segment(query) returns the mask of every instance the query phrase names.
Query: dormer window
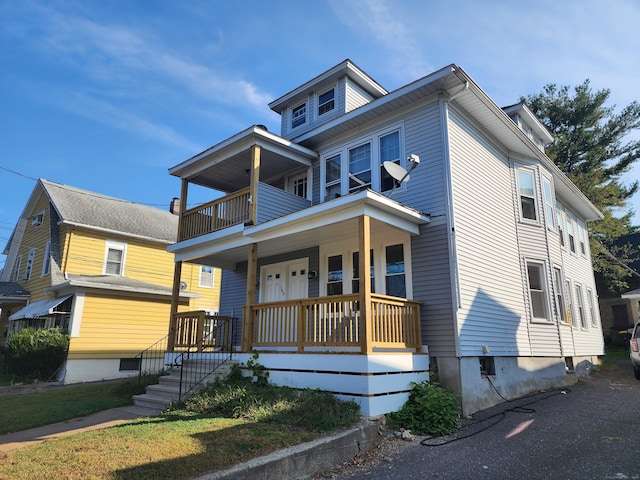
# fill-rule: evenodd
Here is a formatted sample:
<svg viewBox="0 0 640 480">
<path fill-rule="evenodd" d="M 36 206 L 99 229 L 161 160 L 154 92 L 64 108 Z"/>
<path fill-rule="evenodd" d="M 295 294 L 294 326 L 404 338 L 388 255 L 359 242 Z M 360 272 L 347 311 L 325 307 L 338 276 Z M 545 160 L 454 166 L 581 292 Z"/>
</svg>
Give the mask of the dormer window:
<svg viewBox="0 0 640 480">
<path fill-rule="evenodd" d="M 38 226 L 42 225 L 44 218 L 44 211 L 42 211 L 37 214 L 33 215 L 32 220 L 32 225 L 37 226 Z"/>
<path fill-rule="evenodd" d="M 318 96 L 318 116 L 328 112 L 334 109 L 335 105 L 334 97 L 335 95 L 335 89 L 331 87 L 331 89 L 323 93 Z"/>
<path fill-rule="evenodd" d="M 293 108 L 292 113 L 292 120 L 291 129 L 295 128 L 306 123 L 306 103 Z"/>
</svg>

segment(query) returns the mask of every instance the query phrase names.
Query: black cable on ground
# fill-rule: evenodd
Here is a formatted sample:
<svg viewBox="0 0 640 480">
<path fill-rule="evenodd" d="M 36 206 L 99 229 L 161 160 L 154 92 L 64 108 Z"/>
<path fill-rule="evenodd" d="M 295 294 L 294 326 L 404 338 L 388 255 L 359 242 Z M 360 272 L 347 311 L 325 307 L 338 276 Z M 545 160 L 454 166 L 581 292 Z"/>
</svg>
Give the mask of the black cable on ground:
<svg viewBox="0 0 640 480">
<path fill-rule="evenodd" d="M 441 446 L 471 437 L 491 428 L 503 420 L 508 412 L 532 414 L 537 412 L 532 408 L 527 408 L 528 406 L 558 395 L 568 394 L 572 391 L 567 388 L 552 390 L 548 392 L 538 392 L 513 400 L 509 400 L 501 395 L 489 378 L 490 383 L 498 395 L 504 400 L 509 403 L 519 402 L 528 398 L 537 397 L 536 399 L 526 403 L 508 408 L 502 411 L 482 419 L 479 419 L 462 426 L 454 433 L 446 436 L 430 437 L 423 439 L 420 443 L 424 446 Z M 493 422 L 469 433 L 464 431 L 489 421 L 494 420 Z M 541 396 L 546 393 L 549 395 Z"/>
</svg>

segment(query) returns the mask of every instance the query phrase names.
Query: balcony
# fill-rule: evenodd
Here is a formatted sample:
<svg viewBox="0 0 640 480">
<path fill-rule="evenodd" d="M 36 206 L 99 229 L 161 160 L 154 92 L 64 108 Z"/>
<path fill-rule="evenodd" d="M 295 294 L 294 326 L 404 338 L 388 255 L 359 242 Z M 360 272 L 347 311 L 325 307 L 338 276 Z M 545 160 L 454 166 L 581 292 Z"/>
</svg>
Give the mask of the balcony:
<svg viewBox="0 0 640 480">
<path fill-rule="evenodd" d="M 215 200 L 184 211 L 182 217 L 179 241 L 188 240 L 219 231 L 228 227 L 248 224 L 252 221 L 251 212 L 253 202 L 257 204 L 256 211 L 257 225 L 265 222 L 310 207 L 312 202 L 262 182 L 259 181 L 255 200 L 251 196 L 249 187 Z"/>
</svg>

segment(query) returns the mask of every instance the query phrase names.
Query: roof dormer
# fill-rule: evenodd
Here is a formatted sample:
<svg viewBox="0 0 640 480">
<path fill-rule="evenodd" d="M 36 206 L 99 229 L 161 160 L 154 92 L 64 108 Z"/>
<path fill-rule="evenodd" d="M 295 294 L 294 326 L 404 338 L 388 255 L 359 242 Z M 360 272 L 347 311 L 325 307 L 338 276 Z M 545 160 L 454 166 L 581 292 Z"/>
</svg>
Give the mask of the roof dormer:
<svg viewBox="0 0 640 480">
<path fill-rule="evenodd" d="M 539 149 L 544 152 L 545 146 L 553 142 L 553 136 L 524 103 L 520 103 L 503 108 L 503 110 L 516 124 Z"/>
<path fill-rule="evenodd" d="M 292 139 L 322 124 L 331 119 L 355 109 L 387 94 L 386 90 L 348 59 L 339 64 L 274 101 L 269 104 L 270 109 L 281 115 L 281 136 L 288 139 Z"/>
</svg>

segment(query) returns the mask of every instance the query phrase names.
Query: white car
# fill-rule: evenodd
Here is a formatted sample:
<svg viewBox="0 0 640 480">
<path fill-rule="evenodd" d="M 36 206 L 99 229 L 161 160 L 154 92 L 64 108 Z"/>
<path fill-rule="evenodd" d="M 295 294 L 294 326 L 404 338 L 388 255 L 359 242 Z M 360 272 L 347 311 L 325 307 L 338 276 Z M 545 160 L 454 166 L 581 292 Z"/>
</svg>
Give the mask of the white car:
<svg viewBox="0 0 640 480">
<path fill-rule="evenodd" d="M 640 339 L 640 320 L 628 331 L 631 333 L 630 342 L 630 358 L 633 366 L 636 379 L 640 380 L 640 351 L 639 347 Z"/>
</svg>

